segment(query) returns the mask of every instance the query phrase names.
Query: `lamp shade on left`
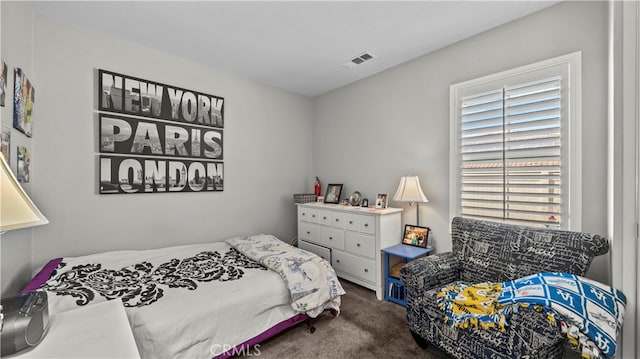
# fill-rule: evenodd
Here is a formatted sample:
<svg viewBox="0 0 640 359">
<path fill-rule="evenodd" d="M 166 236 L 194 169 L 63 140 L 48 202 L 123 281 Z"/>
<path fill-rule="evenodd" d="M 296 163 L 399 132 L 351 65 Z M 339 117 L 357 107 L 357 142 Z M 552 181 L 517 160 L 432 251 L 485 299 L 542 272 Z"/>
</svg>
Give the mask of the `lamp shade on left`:
<svg viewBox="0 0 640 359">
<path fill-rule="evenodd" d="M 0 232 L 17 229 L 41 225 L 49 223 L 47 219 L 39 210 L 31 200 L 19 183 L 13 174 L 4 158 L 0 155 L 1 166 L 0 175 Z"/>
</svg>

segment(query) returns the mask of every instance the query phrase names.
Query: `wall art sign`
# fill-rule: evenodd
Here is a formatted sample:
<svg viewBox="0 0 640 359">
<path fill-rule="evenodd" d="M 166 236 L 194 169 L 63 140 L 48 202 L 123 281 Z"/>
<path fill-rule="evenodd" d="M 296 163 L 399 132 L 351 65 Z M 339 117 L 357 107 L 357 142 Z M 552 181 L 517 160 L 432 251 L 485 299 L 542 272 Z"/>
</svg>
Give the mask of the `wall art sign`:
<svg viewBox="0 0 640 359">
<path fill-rule="evenodd" d="M 100 171 L 99 194 L 122 193 L 204 192 L 223 190 L 223 148 L 224 102 L 223 98 L 160 83 L 99 69 L 98 74 L 99 102 L 99 151 Z"/>
<path fill-rule="evenodd" d="M 35 89 L 21 68 L 15 68 L 14 73 L 14 107 L 13 126 L 30 138 L 32 135 L 32 117 L 35 98 Z"/>
</svg>

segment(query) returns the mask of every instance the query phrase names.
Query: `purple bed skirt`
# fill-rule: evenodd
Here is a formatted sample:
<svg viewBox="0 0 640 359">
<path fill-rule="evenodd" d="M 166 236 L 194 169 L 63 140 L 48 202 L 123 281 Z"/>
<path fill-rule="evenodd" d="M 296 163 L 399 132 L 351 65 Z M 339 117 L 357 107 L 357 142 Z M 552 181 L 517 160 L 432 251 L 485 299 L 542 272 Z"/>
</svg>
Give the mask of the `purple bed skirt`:
<svg viewBox="0 0 640 359">
<path fill-rule="evenodd" d="M 269 338 L 292 326 L 293 326 L 309 317 L 305 314 L 299 313 L 290 318 L 283 320 L 272 327 L 252 338 L 238 345 L 215 357 L 215 359 L 226 359 L 238 355 L 248 353 L 252 346 Z M 63 258 L 57 258 L 49 261 L 33 278 L 23 289 L 22 293 L 30 292 L 38 289 L 51 277 L 58 265 L 62 262 Z"/>
<path fill-rule="evenodd" d="M 234 356 L 248 354 L 246 353 L 251 353 L 251 347 L 256 344 L 261 342 L 302 321 L 309 317 L 305 314 L 299 313 L 290 318 L 283 321 L 277 324 L 258 335 L 238 345 L 215 357 L 215 359 L 226 359 Z"/>
<path fill-rule="evenodd" d="M 63 258 L 57 258 L 49 261 L 32 279 L 25 287 L 22 291 L 22 293 L 30 292 L 35 290 L 42 286 L 51 276 L 57 267 L 62 261 Z"/>
</svg>

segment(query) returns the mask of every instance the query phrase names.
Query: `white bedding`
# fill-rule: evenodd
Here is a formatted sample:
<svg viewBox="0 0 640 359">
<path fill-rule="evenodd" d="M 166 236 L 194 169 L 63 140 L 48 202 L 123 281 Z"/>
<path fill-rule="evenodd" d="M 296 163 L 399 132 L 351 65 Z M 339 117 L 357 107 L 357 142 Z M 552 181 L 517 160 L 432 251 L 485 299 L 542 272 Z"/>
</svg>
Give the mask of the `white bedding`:
<svg viewBox="0 0 640 359">
<path fill-rule="evenodd" d="M 310 317 L 315 318 L 325 310 L 332 310 L 335 315 L 339 314 L 341 301 L 340 296 L 346 294 L 340 283 L 336 274 L 329 262 L 310 252 L 292 246 L 271 235 L 259 234 L 259 235 L 236 237 L 227 239 L 226 242 L 245 255 L 258 262 L 280 275 L 286 284 L 291 294 L 291 307 L 298 312 L 303 312 Z"/>
<path fill-rule="evenodd" d="M 279 275 L 262 267 L 240 255 L 225 242 L 212 243 L 141 251 L 120 251 L 79 257 L 63 258 L 64 265 L 43 287 L 49 294 L 49 310 L 51 314 L 78 308 L 77 301 L 91 304 L 108 300 L 104 297 L 121 297 L 142 358 L 210 358 L 222 353 L 283 321 L 296 315 L 290 304 L 290 293 Z M 95 266 L 75 267 L 99 262 L 100 268 Z"/>
</svg>

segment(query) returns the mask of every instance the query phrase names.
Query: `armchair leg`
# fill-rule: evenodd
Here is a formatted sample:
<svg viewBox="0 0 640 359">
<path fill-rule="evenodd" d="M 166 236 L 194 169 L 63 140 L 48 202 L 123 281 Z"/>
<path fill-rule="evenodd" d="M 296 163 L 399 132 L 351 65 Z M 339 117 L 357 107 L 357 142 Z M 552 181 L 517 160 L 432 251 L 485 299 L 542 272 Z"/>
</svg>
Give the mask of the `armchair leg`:
<svg viewBox="0 0 640 359">
<path fill-rule="evenodd" d="M 429 342 L 428 342 L 420 336 L 411 330 L 410 331 L 410 332 L 414 340 L 420 348 L 425 349 L 429 346 Z"/>
</svg>

